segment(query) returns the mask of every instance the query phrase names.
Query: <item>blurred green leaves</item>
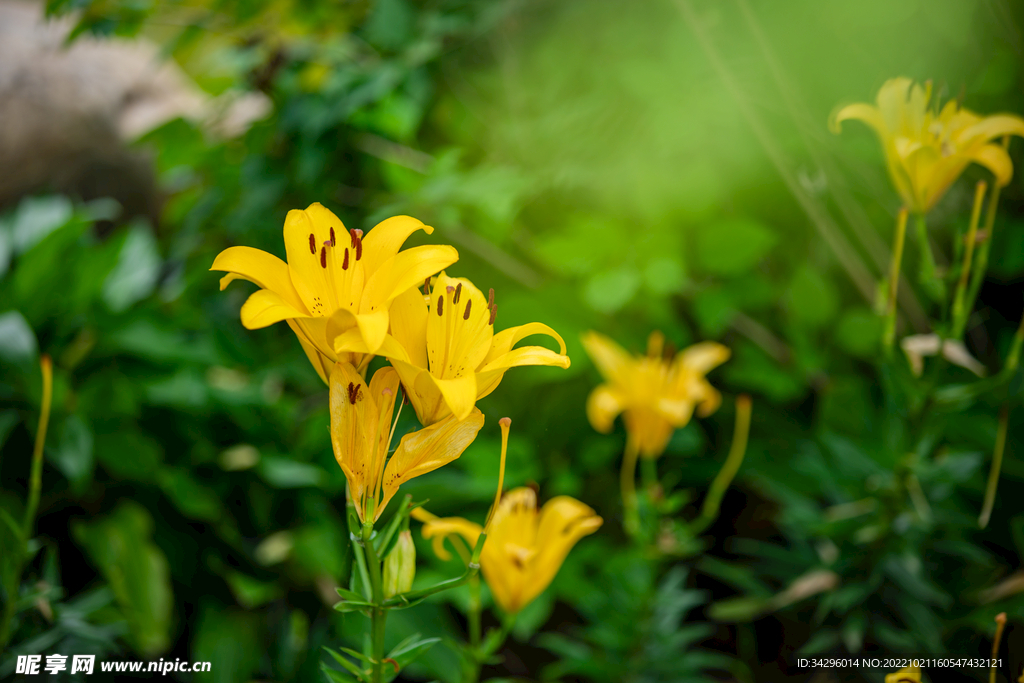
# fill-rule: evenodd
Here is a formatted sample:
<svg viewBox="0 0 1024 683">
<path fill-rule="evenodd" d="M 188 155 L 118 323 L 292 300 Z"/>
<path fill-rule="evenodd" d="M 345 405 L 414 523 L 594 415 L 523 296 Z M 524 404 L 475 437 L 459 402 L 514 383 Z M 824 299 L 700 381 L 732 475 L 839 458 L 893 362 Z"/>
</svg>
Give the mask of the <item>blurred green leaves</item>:
<svg viewBox="0 0 1024 683">
<path fill-rule="evenodd" d="M 172 612 L 172 597 L 167 560 L 161 550 L 152 542 L 153 520 L 145 509 L 135 503 L 125 502 L 107 517 L 88 522 L 79 522 L 72 527 L 77 542 L 83 546 L 106 579 L 129 626 L 128 639 L 139 654 L 150 658 L 165 651 L 170 644 L 169 631 Z"/>
</svg>

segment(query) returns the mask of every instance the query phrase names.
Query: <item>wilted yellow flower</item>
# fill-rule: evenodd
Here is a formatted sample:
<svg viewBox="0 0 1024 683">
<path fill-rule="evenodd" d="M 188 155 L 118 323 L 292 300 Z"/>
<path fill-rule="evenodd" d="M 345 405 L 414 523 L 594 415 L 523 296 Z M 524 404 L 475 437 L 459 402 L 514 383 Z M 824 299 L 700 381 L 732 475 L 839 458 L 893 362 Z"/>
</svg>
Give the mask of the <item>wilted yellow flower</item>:
<svg viewBox="0 0 1024 683">
<path fill-rule="evenodd" d="M 1013 170 L 1011 160 L 1005 149 L 992 141 L 1006 135 L 1024 136 L 1024 119 L 1012 114 L 1000 114 L 984 117 L 960 107 L 957 101 L 951 100 L 940 109 L 937 102 L 933 102 L 930 81 L 923 86 L 907 78 L 894 78 L 884 83 L 878 93 L 875 106 L 865 103 L 850 104 L 833 113 L 830 125 L 836 133 L 842 121 L 853 119 L 862 121 L 874 129 L 881 142 L 892 181 L 907 207 L 918 214 L 926 214 L 970 163 L 977 163 L 986 167 L 995 175 L 997 184 L 1003 187 L 1011 180 Z"/>
<path fill-rule="evenodd" d="M 289 210 L 283 230 L 288 263 L 262 250 L 241 246 L 231 247 L 218 254 L 210 270 L 228 271 L 219 283 L 222 290 L 234 279 L 247 279 L 262 288 L 251 295 L 241 309 L 241 321 L 247 329 L 257 329 L 285 320 L 291 327 L 320 377 L 326 382 L 335 361 L 349 361 L 362 370 L 372 354 L 379 350 L 388 331 L 390 303 L 401 293 L 458 260 L 456 249 L 445 245 L 429 245 L 398 251 L 411 233 L 421 229 L 430 234 L 434 230 L 413 217 L 398 216 L 387 219 L 370 230 L 364 238 L 361 230 L 348 231 L 333 213 L 316 202 L 305 210 Z M 344 337 L 340 344 L 334 343 L 337 337 Z"/>
<path fill-rule="evenodd" d="M 921 683 L 921 672 L 920 667 L 915 664 L 911 666 L 902 668 L 897 672 L 886 674 L 885 679 L 885 683 Z"/>
<path fill-rule="evenodd" d="M 563 340 L 553 329 L 540 323 L 532 323 L 493 333 L 497 306 L 493 300 L 493 289 L 489 299 L 467 279 L 451 278 L 442 272 L 436 279 L 430 295 L 423 295 L 418 289 L 410 289 L 395 299 L 391 309 L 391 333 L 396 344 L 391 344 L 391 338 L 381 349 L 397 370 L 410 400 L 421 422 L 427 426 L 452 414 L 464 420 L 473 409 L 477 400 L 488 395 L 497 387 L 506 371 L 511 367 L 527 365 L 546 365 L 567 368 L 570 363 Z M 560 353 L 538 346 L 512 347 L 522 339 L 533 334 L 545 334 L 559 342 Z"/>
<path fill-rule="evenodd" d="M 531 602 L 551 583 L 572 547 L 583 537 L 597 530 L 604 521 L 590 507 L 568 496 L 559 496 L 546 503 L 538 513 L 535 492 L 527 487 L 511 490 L 502 498 L 490 522 L 480 560 L 481 570 L 497 604 L 508 614 L 515 614 Z M 413 513 L 416 518 L 425 521 L 422 532 L 424 537 L 432 540 L 434 552 L 443 560 L 451 556 L 443 546 L 444 539 L 453 534 L 461 535 L 473 547 L 483 529 L 478 525 L 462 518 L 437 518 L 417 508 Z"/>
<path fill-rule="evenodd" d="M 702 418 L 713 413 L 721 404 L 721 395 L 705 379 L 705 374 L 727 360 L 730 355 L 729 348 L 714 342 L 702 342 L 685 349 L 673 358 L 663 358 L 664 337 L 657 331 L 649 335 L 648 355 L 633 357 L 608 337 L 592 331 L 584 334 L 582 338 L 584 347 L 607 383 L 597 387 L 588 397 L 587 414 L 593 427 L 604 434 L 611 431 L 615 417 L 622 413 L 628 434 L 643 457 L 657 457 L 663 452 L 674 430 L 688 423 L 695 409 Z"/>
<path fill-rule="evenodd" d="M 475 438 L 485 419 L 480 410 L 474 410 L 463 422 L 450 418 L 402 437 L 397 449 L 384 466 L 392 437 L 394 407 L 400 386 L 397 372 L 388 366 L 374 372 L 368 386 L 353 364 L 341 362 L 335 365 L 330 375 L 330 404 L 332 445 L 336 459 L 348 480 L 350 495 L 361 521 L 377 520 L 402 483 L 438 468 L 459 457 Z"/>
</svg>

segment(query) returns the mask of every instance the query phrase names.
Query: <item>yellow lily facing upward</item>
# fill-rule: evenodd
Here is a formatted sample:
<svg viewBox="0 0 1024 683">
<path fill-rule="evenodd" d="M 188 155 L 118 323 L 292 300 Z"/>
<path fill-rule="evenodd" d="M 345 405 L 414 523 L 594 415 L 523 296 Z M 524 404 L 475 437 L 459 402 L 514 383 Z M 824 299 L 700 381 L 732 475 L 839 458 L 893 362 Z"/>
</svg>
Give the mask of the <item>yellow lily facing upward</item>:
<svg viewBox="0 0 1024 683">
<path fill-rule="evenodd" d="M 480 559 L 481 570 L 496 602 L 507 615 L 516 614 L 536 598 L 551 583 L 571 549 L 581 538 L 595 532 L 604 522 L 590 507 L 568 496 L 559 496 L 549 501 L 538 511 L 535 491 L 529 488 L 517 488 L 502 497 L 487 528 L 487 536 Z M 472 549 L 483 529 L 479 525 L 461 518 L 437 518 L 419 508 L 413 511 L 413 516 L 424 522 L 423 537 L 432 540 L 434 552 L 443 560 L 451 556 L 443 546 L 444 539 L 454 534 L 462 536 Z"/>
<path fill-rule="evenodd" d="M 434 230 L 413 217 L 397 216 L 383 221 L 365 235 L 358 229 L 348 231 L 334 213 L 315 202 L 306 209 L 289 211 L 283 228 L 287 263 L 266 252 L 245 246 L 230 247 L 219 254 L 210 269 L 228 272 L 219 282 L 222 290 L 234 279 L 247 279 L 262 288 L 251 295 L 241 309 L 241 321 L 247 329 L 258 329 L 285 320 L 296 334 L 311 363 L 326 383 L 334 362 L 349 361 L 361 370 L 384 342 L 389 324 L 389 307 L 396 296 L 458 260 L 456 249 L 445 245 L 427 245 L 399 251 L 406 239 L 420 228 L 429 234 Z M 344 340 L 340 345 L 334 342 L 340 336 Z"/>
<path fill-rule="evenodd" d="M 1013 170 L 1011 159 L 1005 149 L 992 141 L 1007 135 L 1024 136 L 1024 119 L 1012 114 L 1000 114 L 984 117 L 962 108 L 953 99 L 939 109 L 938 102 L 932 102 L 931 82 L 922 86 L 907 78 L 895 78 L 884 83 L 876 98 L 876 105 L 857 103 L 846 106 L 833 113 L 829 126 L 837 133 L 843 120 L 858 119 L 874 129 L 882 145 L 891 179 L 908 209 L 918 214 L 925 214 L 931 209 L 970 163 L 977 163 L 989 169 L 995 176 L 997 185 L 1004 186 L 1010 182 Z"/>
<path fill-rule="evenodd" d="M 377 520 L 402 483 L 438 468 L 458 458 L 475 438 L 484 422 L 484 416 L 477 409 L 462 422 L 451 418 L 403 436 L 396 450 L 388 461 L 387 456 L 393 435 L 394 409 L 400 386 L 398 375 L 393 368 L 387 367 L 376 370 L 368 385 L 352 363 L 340 362 L 335 364 L 330 374 L 331 439 L 335 457 L 349 483 L 349 494 L 361 521 Z"/>
<path fill-rule="evenodd" d="M 540 323 L 532 323 L 494 333 L 496 310 L 492 290 L 488 299 L 468 279 L 448 277 L 443 271 L 435 280 L 431 291 L 426 296 L 416 289 L 410 289 L 396 298 L 391 310 L 391 332 L 395 345 L 390 338 L 381 350 L 397 370 L 421 424 L 432 424 L 453 414 L 460 420 L 465 419 L 474 408 L 476 400 L 487 396 L 497 387 L 506 371 L 514 366 L 533 365 L 569 367 L 570 363 L 563 340 L 552 328 Z M 533 334 L 544 334 L 556 340 L 561 348 L 558 353 L 540 346 L 512 347 L 522 339 Z"/>
<path fill-rule="evenodd" d="M 729 348 L 714 342 L 704 342 L 691 346 L 671 358 L 663 357 L 664 338 L 660 332 L 653 332 L 649 338 L 647 356 L 633 357 L 612 340 L 595 332 L 586 332 L 582 339 L 584 347 L 607 383 L 597 387 L 588 397 L 587 414 L 592 425 L 598 432 L 607 433 L 611 431 L 615 417 L 622 413 L 629 438 L 641 456 L 652 458 L 662 454 L 674 430 L 688 423 L 695 409 L 702 418 L 713 413 L 721 404 L 721 395 L 705 379 L 705 374 L 730 358 Z"/>
</svg>

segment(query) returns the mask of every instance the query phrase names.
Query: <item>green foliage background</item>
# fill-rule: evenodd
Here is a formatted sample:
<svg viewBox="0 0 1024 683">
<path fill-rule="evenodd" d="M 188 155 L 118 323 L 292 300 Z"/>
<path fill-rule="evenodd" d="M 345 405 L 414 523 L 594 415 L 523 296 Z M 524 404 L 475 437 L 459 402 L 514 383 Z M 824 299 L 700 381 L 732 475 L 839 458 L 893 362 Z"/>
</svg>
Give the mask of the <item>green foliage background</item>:
<svg viewBox="0 0 1024 683">
<path fill-rule="evenodd" d="M 1020 9 L 1000 0 L 983 3 L 867 0 L 855 3 L 654 0 L 629 6 L 607 0 L 388 0 L 173 3 L 51 0 L 51 12 L 78 11 L 83 32 L 155 38 L 210 94 L 260 89 L 273 100 L 273 113 L 239 139 L 221 143 L 183 120 L 172 121 L 137 143 L 153 153 L 167 198 L 160 229 L 135 222 L 100 240 L 90 227 L 112 207 L 50 196 L 27 199 L 0 220 L 0 507 L 20 519 L 39 404 L 38 353 L 55 358 L 55 394 L 38 527 L 39 551 L 26 573 L 13 645 L 0 656 L 0 677 L 11 673 L 18 652 L 212 660 L 211 681 L 307 681 L 319 677 L 320 646 L 359 642 L 364 617 L 333 612 L 333 589 L 349 572 L 343 477 L 331 454 L 325 389 L 284 324 L 249 333 L 237 313 L 250 288 L 237 283 L 222 293 L 208 267 L 221 248 L 242 243 L 282 255 L 281 228 L 286 211 L 320 200 L 352 227 L 367 229 L 386 216 L 408 212 L 438 229 L 430 240 L 455 244 L 462 259 L 450 270 L 498 293 L 500 328 L 542 320 L 565 336 L 573 367 L 514 370 L 480 406 L 489 419 L 476 443 L 456 463 L 406 486 L 435 513 L 483 518 L 496 484 L 499 416 L 513 418 L 506 487 L 538 482 L 542 499 L 568 493 L 594 507 L 607 523 L 573 551 L 551 588 L 526 611 L 490 676 L 592 681 L 779 680 L 810 675 L 793 661 L 804 653 L 983 654 L 990 648 L 994 614 L 1005 610 L 1011 623 L 1000 680 L 1019 674 L 1024 658 L 1024 596 L 993 597 L 988 590 L 1019 570 L 1024 546 L 1019 379 L 978 396 L 964 389 L 922 412 L 905 368 L 879 365 L 877 304 L 898 199 L 888 183 L 875 138 L 853 123 L 837 138 L 826 130 L 827 115 L 839 102 L 870 101 L 885 78 L 901 75 L 927 79 L 977 112 L 1024 111 Z M 719 519 L 688 558 L 651 564 L 625 541 L 617 479 L 625 433 L 598 436 L 585 420 L 585 396 L 599 380 L 578 339 L 586 329 L 600 330 L 639 352 L 650 329 L 661 329 L 677 347 L 715 338 L 735 353 L 711 379 L 728 396 L 720 412 L 678 431 L 657 467 L 664 485 L 693 491 L 679 515 L 690 518 L 728 449 L 737 393 L 754 395 L 754 417 L 749 452 Z M 1024 255 L 1021 184 L 1017 178 L 1003 193 L 990 273 L 967 339 L 991 373 L 1000 369 L 1019 317 Z M 414 632 L 462 637 L 467 594 L 457 590 L 392 616 L 388 633 L 395 642 Z M 931 235 L 946 253 L 967 223 L 973 168 L 930 217 Z M 977 524 L 1000 407 L 1011 407 L 1007 453 L 992 521 L 984 531 Z M 440 644 L 409 668 L 410 679 L 456 681 L 455 654 Z M 812 571 L 836 573 L 835 588 L 783 604 L 771 598 Z M 421 557 L 417 586 L 461 571 L 436 560 L 416 533 Z M 928 380 L 957 388 L 973 381 L 968 371 L 942 366 Z M 905 306 L 904 333 L 923 330 L 927 314 Z M 882 680 L 881 670 L 830 672 L 838 680 Z M 907 494 L 911 474 L 919 481 L 926 505 Z M 910 243 L 904 268 L 916 273 L 917 250 Z M 31 605 L 52 604 L 52 620 Z"/>
</svg>

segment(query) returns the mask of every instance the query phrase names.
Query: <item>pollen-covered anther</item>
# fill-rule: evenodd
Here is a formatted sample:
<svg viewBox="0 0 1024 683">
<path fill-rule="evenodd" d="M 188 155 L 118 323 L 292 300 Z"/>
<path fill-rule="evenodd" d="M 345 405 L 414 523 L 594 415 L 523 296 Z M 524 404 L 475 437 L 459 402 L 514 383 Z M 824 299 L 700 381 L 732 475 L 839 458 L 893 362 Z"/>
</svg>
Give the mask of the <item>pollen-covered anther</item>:
<svg viewBox="0 0 1024 683">
<path fill-rule="evenodd" d="M 362 253 L 362 241 L 363 231 L 360 229 L 353 229 L 350 233 L 352 247 L 355 251 L 355 260 L 360 260 Z"/>
<path fill-rule="evenodd" d="M 443 316 L 443 305 L 444 299 L 443 295 L 438 296 L 437 306 L 436 308 L 438 316 Z"/>
<path fill-rule="evenodd" d="M 322 247 L 320 254 L 320 262 L 321 266 L 325 269 L 327 268 L 326 251 L 326 247 Z"/>
<path fill-rule="evenodd" d="M 315 243 L 315 237 L 313 233 L 310 233 L 309 238 L 309 243 L 311 254 L 316 254 Z"/>
<path fill-rule="evenodd" d="M 495 296 L 493 287 L 489 289 L 489 294 L 488 303 L 487 305 L 489 309 L 494 305 L 494 300 Z"/>
<path fill-rule="evenodd" d="M 464 320 L 468 320 L 470 316 L 471 311 L 472 299 L 469 299 L 467 303 L 463 317 Z"/>
<path fill-rule="evenodd" d="M 497 308 L 497 304 L 494 304 L 490 310 L 490 315 L 488 325 L 493 325 L 495 321 L 496 317 Z"/>
<path fill-rule="evenodd" d="M 347 389 L 348 399 L 350 404 L 354 405 L 358 400 L 362 398 L 360 390 L 362 385 L 360 384 L 349 383 Z"/>
<path fill-rule="evenodd" d="M 430 292 L 430 277 L 428 276 L 425 280 L 423 286 L 423 291 L 424 295 L 429 296 Z"/>
<path fill-rule="evenodd" d="M 458 304 L 460 297 L 462 289 L 462 283 L 460 283 L 456 286 L 453 301 L 454 304 Z"/>
<path fill-rule="evenodd" d="M 345 247 L 342 265 L 342 270 L 347 270 L 349 266 L 349 249 Z"/>
<path fill-rule="evenodd" d="M 330 230 L 330 240 L 331 246 L 336 246 L 336 236 L 335 231 L 333 227 L 331 227 Z"/>
</svg>

